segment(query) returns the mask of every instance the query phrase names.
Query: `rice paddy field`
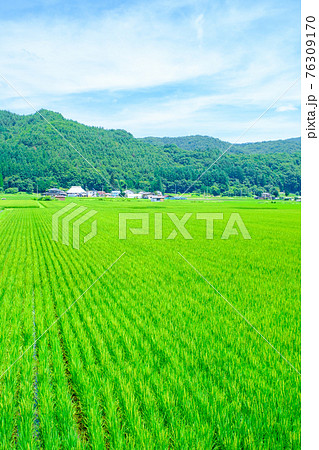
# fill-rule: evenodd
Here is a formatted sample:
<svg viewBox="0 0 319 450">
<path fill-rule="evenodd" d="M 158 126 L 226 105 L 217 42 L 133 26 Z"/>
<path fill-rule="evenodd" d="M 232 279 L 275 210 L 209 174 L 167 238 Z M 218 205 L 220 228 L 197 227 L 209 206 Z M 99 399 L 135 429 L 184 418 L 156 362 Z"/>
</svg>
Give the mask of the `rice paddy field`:
<svg viewBox="0 0 319 450">
<path fill-rule="evenodd" d="M 61 230 L 58 242 L 52 240 L 52 216 L 70 202 L 38 202 L 34 199 L 0 200 L 0 291 L 1 313 L 0 338 L 0 448 L 50 449 L 299 449 L 300 443 L 300 204 L 293 202 L 199 200 L 152 202 L 145 200 L 71 199 L 76 204 L 98 213 L 81 226 L 81 244 L 79 249 L 62 244 Z M 149 235 L 127 233 L 127 239 L 119 239 L 119 213 L 149 213 L 150 226 Z M 221 239 L 231 213 L 239 213 L 252 239 L 244 239 L 241 233 Z M 180 219 L 185 213 L 192 214 L 185 225 L 193 239 L 185 239 L 179 232 L 174 239 L 167 239 L 175 227 L 167 213 L 174 213 Z M 214 239 L 206 239 L 206 222 L 195 218 L 199 213 L 220 213 L 224 218 L 214 221 Z M 162 239 L 154 239 L 154 227 L 159 218 L 163 220 Z M 84 244 L 83 239 L 97 220 L 97 235 Z M 142 222 L 130 221 L 128 227 L 140 227 Z"/>
</svg>

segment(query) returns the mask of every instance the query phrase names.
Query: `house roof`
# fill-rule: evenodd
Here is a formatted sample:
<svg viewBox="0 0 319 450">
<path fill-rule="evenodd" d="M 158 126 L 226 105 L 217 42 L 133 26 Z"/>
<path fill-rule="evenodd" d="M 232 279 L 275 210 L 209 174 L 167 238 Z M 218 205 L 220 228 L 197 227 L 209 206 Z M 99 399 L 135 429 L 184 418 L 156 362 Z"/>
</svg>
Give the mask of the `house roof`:
<svg viewBox="0 0 319 450">
<path fill-rule="evenodd" d="M 79 194 L 86 193 L 86 191 L 80 186 L 71 186 L 71 187 L 67 192 L 67 194 Z"/>
<path fill-rule="evenodd" d="M 44 191 L 43 195 L 47 195 L 54 196 L 59 195 L 66 196 L 67 194 L 63 191 L 59 189 L 55 188 L 50 188 L 52 189 L 48 189 L 45 193 Z"/>
</svg>

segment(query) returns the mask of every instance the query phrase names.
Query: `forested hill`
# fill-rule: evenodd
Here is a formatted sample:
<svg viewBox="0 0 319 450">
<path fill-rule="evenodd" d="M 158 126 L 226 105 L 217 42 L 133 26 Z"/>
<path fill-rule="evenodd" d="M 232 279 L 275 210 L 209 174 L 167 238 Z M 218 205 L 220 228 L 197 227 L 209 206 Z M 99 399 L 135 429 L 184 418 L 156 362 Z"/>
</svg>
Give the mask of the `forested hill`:
<svg viewBox="0 0 319 450">
<path fill-rule="evenodd" d="M 211 150 L 218 149 L 222 152 L 231 146 L 228 153 L 292 153 L 300 151 L 301 143 L 300 137 L 283 140 L 268 141 L 251 143 L 237 144 L 233 144 L 208 136 L 194 135 L 196 136 L 170 137 L 165 137 L 161 138 L 155 137 L 147 137 L 143 138 L 144 141 L 157 146 L 171 145 L 175 145 L 182 149 L 191 151 L 204 150 Z"/>
<path fill-rule="evenodd" d="M 212 163 L 230 144 L 208 136 L 197 136 L 174 138 L 151 138 L 137 139 L 131 134 L 123 130 L 108 130 L 98 127 L 90 127 L 64 118 L 61 114 L 41 109 L 41 114 L 64 136 L 66 141 L 38 114 L 22 116 L 5 111 L 0 111 L 0 189 L 32 192 L 37 186 L 40 192 L 54 186 L 66 188 L 72 185 L 81 185 L 85 188 L 110 190 L 112 188 L 154 190 L 158 189 L 167 192 L 184 192 Z M 194 183 L 190 191 L 207 191 L 216 195 L 246 195 L 257 194 L 264 190 L 283 190 L 293 193 L 300 192 L 300 139 L 290 139 L 282 141 L 263 142 L 235 145 L 208 171 L 199 180 Z M 103 176 L 102 178 L 84 159 L 85 157 Z M 77 151 L 68 144 L 71 143 Z"/>
</svg>

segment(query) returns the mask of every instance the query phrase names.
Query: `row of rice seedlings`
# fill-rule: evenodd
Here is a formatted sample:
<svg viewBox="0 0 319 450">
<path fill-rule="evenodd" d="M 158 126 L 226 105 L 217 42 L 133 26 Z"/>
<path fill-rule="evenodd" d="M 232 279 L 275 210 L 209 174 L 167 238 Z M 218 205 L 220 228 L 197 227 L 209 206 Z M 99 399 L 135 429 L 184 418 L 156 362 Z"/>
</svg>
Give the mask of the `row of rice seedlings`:
<svg viewBox="0 0 319 450">
<path fill-rule="evenodd" d="M 19 402 L 19 411 L 17 423 L 17 447 L 25 446 L 27 448 L 35 448 L 34 421 L 34 362 L 32 354 L 32 349 L 23 356 L 19 362 L 21 369 L 21 374 Z M 20 352 L 22 353 L 28 346 L 32 344 L 32 309 L 30 298 L 25 303 L 22 318 L 25 337 L 24 335 L 21 343 Z M 29 332 L 25 335 L 25 331 Z"/>
<path fill-rule="evenodd" d="M 42 406 L 45 402 L 47 397 L 47 392 L 42 385 L 42 381 L 41 372 L 39 377 L 40 401 L 40 416 L 41 427 L 44 441 L 47 446 L 53 440 L 57 432 L 59 436 L 59 441 L 64 448 L 85 448 L 86 433 L 86 429 L 83 423 L 82 412 L 73 386 L 69 368 L 69 364 L 63 345 L 59 324 L 57 323 L 51 327 L 49 331 L 44 337 L 39 340 L 39 349 L 43 349 L 43 353 L 49 355 L 46 364 L 40 360 L 40 366 L 43 372 L 49 372 L 50 385 L 52 390 L 53 396 L 51 404 L 47 405 L 47 410 L 43 410 Z M 55 291 L 59 289 L 59 285 L 55 281 L 52 276 L 57 268 L 52 262 L 52 255 L 47 247 L 48 235 L 45 228 L 38 226 L 38 236 L 40 241 L 38 244 L 38 263 L 39 281 L 37 290 L 42 291 L 42 295 L 39 299 L 38 303 L 39 307 L 39 318 L 41 318 L 41 326 L 39 325 L 39 335 L 58 319 L 55 302 Z M 49 411 L 55 418 L 55 424 L 50 428 L 46 418 Z M 46 347 L 42 341 L 43 338 L 48 342 Z M 39 224 L 43 219 L 43 217 L 39 217 Z"/>
<path fill-rule="evenodd" d="M 76 336 L 77 333 L 72 326 L 71 322 L 68 321 L 71 319 L 66 319 L 66 326 L 68 326 L 71 328 L 66 332 L 62 334 L 65 334 L 69 339 L 71 333 L 69 332 L 73 332 L 78 342 L 81 343 L 81 347 L 84 347 L 84 352 L 83 350 L 82 352 L 80 347 L 79 361 L 84 360 L 85 362 L 86 367 L 90 369 L 94 364 L 94 360 L 92 359 L 92 355 L 90 351 L 90 344 L 83 345 L 83 335 L 82 335 L 80 340 L 78 336 Z M 84 366 L 80 372 L 78 366 L 76 372 L 78 379 L 79 373 L 83 372 L 84 370 Z M 91 438 L 92 442 L 96 442 L 97 441 L 97 437 L 92 435 Z M 76 330 L 78 330 L 78 323 L 75 319 L 76 326 Z M 88 396 L 86 392 L 86 398 L 91 398 L 92 400 L 92 396 Z M 94 423 L 98 422 L 95 416 Z M 72 358 L 72 363 L 75 359 L 76 358 Z M 97 411 L 98 414 L 100 414 L 100 411 Z M 72 315 L 72 313 L 70 310 L 70 315 Z M 65 308 L 68 305 L 64 305 Z M 76 308 L 76 305 L 73 307 Z M 85 385 L 86 385 L 87 388 L 87 382 Z"/>
<path fill-rule="evenodd" d="M 93 316 L 91 315 L 90 304 L 86 301 L 84 305 L 75 305 L 80 321 L 81 325 L 86 333 L 89 340 L 85 348 L 91 347 L 94 351 L 96 355 L 96 363 L 101 374 L 100 381 L 104 382 L 106 373 L 108 379 L 112 382 L 114 393 L 118 399 L 123 411 L 125 415 L 125 424 L 123 421 L 124 417 L 122 417 L 122 430 L 129 442 L 131 436 L 135 436 L 136 444 L 142 446 L 147 444 L 151 448 L 152 442 L 151 435 L 147 432 L 141 412 L 138 408 L 133 396 L 134 390 L 132 384 L 133 381 L 127 373 L 119 370 L 117 366 L 118 357 L 121 358 L 121 354 L 117 355 L 117 349 L 108 355 L 107 354 L 110 349 L 107 346 L 109 341 L 115 341 L 117 333 L 111 329 L 105 330 L 105 321 L 104 324 L 104 329 L 101 334 L 101 326 L 103 326 L 103 317 L 99 311 Z M 124 390 L 131 393 L 123 397 L 123 392 L 122 385 L 124 385 Z M 94 317 L 94 322 L 86 319 L 90 317 Z M 109 430 L 110 436 L 113 432 Z M 157 442 L 158 446 L 161 443 Z"/>
<path fill-rule="evenodd" d="M 85 398 L 83 402 L 81 400 L 81 407 L 83 415 L 82 419 L 85 424 L 86 434 L 85 439 L 89 439 L 97 445 L 103 445 L 103 434 L 97 432 L 101 426 L 100 414 L 95 413 L 100 410 L 96 399 L 96 392 L 92 391 L 90 396 L 90 389 L 91 385 L 89 381 L 92 373 L 86 374 L 85 369 L 86 366 L 90 367 L 92 363 L 87 347 L 84 352 L 79 351 L 79 347 L 77 344 L 78 337 L 72 325 L 68 322 L 70 318 L 67 318 L 65 325 L 63 319 L 57 323 L 57 327 L 61 329 L 60 335 L 62 351 L 67 359 L 66 363 L 70 372 L 70 380 L 79 399 Z M 54 301 L 57 306 L 52 305 L 55 310 L 58 318 L 58 311 L 63 311 L 70 305 L 65 300 L 65 291 L 67 291 L 67 287 L 68 280 L 55 279 L 55 275 L 52 275 L 51 281 L 57 290 L 63 287 L 63 295 L 53 293 Z M 51 273 L 55 274 L 57 266 L 60 261 L 60 256 L 58 253 L 53 259 L 50 249 L 52 245 L 52 241 L 47 241 L 48 247 L 45 251 L 50 255 Z M 83 398 L 83 392 L 85 392 L 85 396 Z M 65 327 L 63 330 L 63 323 Z"/>
<path fill-rule="evenodd" d="M 0 347 L 2 351 L 1 360 L 0 399 L 1 404 L 0 411 L 0 441 L 7 449 L 16 442 L 24 431 L 20 426 L 21 410 L 19 403 L 23 395 L 20 383 L 25 370 L 30 368 L 28 362 L 23 368 L 19 363 L 14 364 L 24 349 L 23 345 L 29 342 L 30 330 L 25 322 L 25 289 L 26 279 L 24 271 L 25 254 L 23 246 L 25 241 L 25 234 L 21 231 L 21 227 L 26 225 L 26 214 L 19 214 L 21 222 L 16 221 L 17 212 L 7 211 L 5 218 L 1 223 L 2 229 L 2 242 L 3 258 L 1 262 L 1 310 L 2 314 L 1 327 L 1 340 Z"/>
<path fill-rule="evenodd" d="M 37 343 L 38 353 L 38 362 L 39 416 L 41 440 L 45 448 L 77 448 L 79 440 L 74 419 L 74 409 L 65 371 L 63 359 L 59 343 L 58 328 L 52 327 L 49 332 L 39 339 Z M 44 253 L 43 240 L 44 236 L 40 232 L 40 227 L 37 227 L 36 234 L 34 229 L 32 237 L 33 241 L 34 285 L 38 338 L 56 319 L 52 306 L 49 301 L 51 294 L 51 289 L 49 284 L 44 283 L 48 272 L 48 267 L 44 265 Z"/>
<path fill-rule="evenodd" d="M 23 308 L 21 314 L 21 333 L 20 348 L 21 360 L 16 363 L 20 365 L 21 372 L 17 422 L 17 436 L 16 443 L 18 447 L 24 446 L 31 448 L 37 448 L 39 443 L 37 434 L 35 430 L 37 426 L 36 408 L 36 368 L 35 347 L 30 350 L 25 354 L 22 353 L 31 346 L 34 339 L 33 294 L 32 296 L 33 278 L 32 273 L 30 269 L 32 260 L 32 249 L 30 245 L 30 228 L 32 228 L 31 216 L 20 211 L 20 217 L 18 222 L 21 227 L 20 232 L 24 239 L 23 245 L 24 255 L 17 264 L 23 267 L 22 278 L 24 287 L 23 293 L 19 293 L 23 302 Z"/>
</svg>

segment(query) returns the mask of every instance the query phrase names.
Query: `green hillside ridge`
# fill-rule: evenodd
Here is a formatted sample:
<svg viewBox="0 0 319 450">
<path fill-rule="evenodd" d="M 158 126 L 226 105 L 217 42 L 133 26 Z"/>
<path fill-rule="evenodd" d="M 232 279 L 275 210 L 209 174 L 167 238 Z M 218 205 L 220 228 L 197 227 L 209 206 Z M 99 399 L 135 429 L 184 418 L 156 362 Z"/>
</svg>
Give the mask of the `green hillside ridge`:
<svg viewBox="0 0 319 450">
<path fill-rule="evenodd" d="M 101 127 L 86 126 L 75 121 L 66 119 L 59 113 L 41 109 L 41 114 L 64 136 L 66 141 L 38 114 L 20 115 L 5 111 L 0 111 L 0 189 L 13 189 L 30 193 L 38 188 L 40 193 L 50 187 L 68 187 L 72 185 L 81 185 L 85 188 L 109 190 L 117 188 L 124 189 L 162 190 L 166 192 L 183 192 L 191 186 L 189 192 L 206 192 L 216 195 L 254 195 L 266 190 L 275 192 L 281 190 L 293 193 L 300 193 L 300 138 L 243 144 L 236 144 L 208 171 L 198 181 L 197 179 L 230 144 L 210 136 L 189 136 L 173 138 L 160 138 L 152 137 L 137 139 L 125 130 L 107 130 Z M 99 173 L 94 170 L 87 161 L 89 161 Z M 70 146 L 68 142 L 72 144 L 77 151 Z"/>
<path fill-rule="evenodd" d="M 171 137 L 165 137 L 161 138 L 157 137 L 147 137 L 143 138 L 144 141 L 156 146 L 175 145 L 182 149 L 191 151 L 206 150 L 217 150 L 224 151 L 231 146 L 228 153 L 280 153 L 285 152 L 292 153 L 300 150 L 301 144 L 301 138 L 292 138 L 284 140 L 267 141 L 250 143 L 236 144 L 231 144 L 230 142 L 222 141 L 219 139 L 208 136 L 194 135 L 195 136 Z"/>
</svg>

